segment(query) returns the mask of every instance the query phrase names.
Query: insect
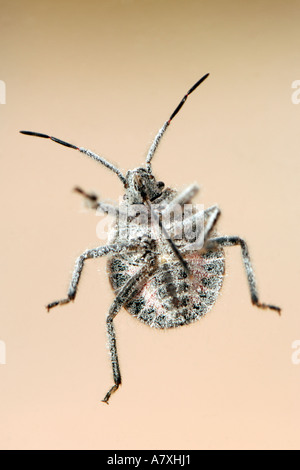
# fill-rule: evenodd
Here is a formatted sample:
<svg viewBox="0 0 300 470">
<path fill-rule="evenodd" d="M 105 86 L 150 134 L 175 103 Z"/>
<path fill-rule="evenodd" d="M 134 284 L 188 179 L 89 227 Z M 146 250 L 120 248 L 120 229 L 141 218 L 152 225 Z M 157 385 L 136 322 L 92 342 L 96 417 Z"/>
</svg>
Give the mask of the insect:
<svg viewBox="0 0 300 470">
<path fill-rule="evenodd" d="M 111 396 L 121 385 L 121 376 L 117 350 L 114 320 L 122 306 L 133 316 L 152 327 L 166 329 L 188 324 L 201 318 L 213 307 L 223 283 L 225 265 L 224 248 L 238 245 L 241 249 L 242 258 L 246 273 L 252 303 L 259 308 L 276 310 L 280 315 L 281 308 L 260 302 L 253 270 L 246 242 L 238 236 L 220 236 L 215 232 L 217 222 L 220 216 L 220 209 L 217 205 L 198 211 L 193 204 L 191 212 L 185 217 L 178 220 L 174 215 L 174 208 L 183 208 L 189 204 L 199 189 L 198 184 L 192 184 L 181 192 L 165 187 L 164 183 L 156 180 L 152 172 L 152 159 L 166 130 L 189 96 L 210 74 L 206 74 L 187 92 L 174 111 L 158 132 L 147 154 L 145 165 L 128 171 L 125 177 L 118 168 L 102 157 L 87 149 L 79 147 L 48 135 L 29 131 L 19 131 L 23 134 L 46 138 L 67 147 L 77 150 L 102 164 L 115 173 L 123 184 L 125 193 L 120 206 L 104 203 L 98 200 L 96 195 L 87 193 L 80 188 L 74 188 L 90 202 L 93 208 L 114 216 L 116 221 L 108 245 L 86 250 L 77 258 L 66 298 L 52 302 L 47 305 L 48 311 L 56 306 L 66 304 L 75 299 L 80 279 L 86 260 L 108 256 L 108 270 L 110 282 L 115 293 L 115 298 L 109 309 L 106 321 L 108 339 L 114 382 L 102 401 L 108 403 Z M 197 250 L 185 233 L 177 240 L 176 232 L 188 225 L 196 228 L 196 235 L 201 236 L 202 244 Z M 120 213 L 126 213 L 127 217 L 125 225 L 120 222 Z M 130 235 L 122 236 L 123 228 L 130 229 Z M 156 226 L 157 237 L 153 236 L 153 225 Z M 167 228 L 166 219 L 170 221 Z"/>
</svg>

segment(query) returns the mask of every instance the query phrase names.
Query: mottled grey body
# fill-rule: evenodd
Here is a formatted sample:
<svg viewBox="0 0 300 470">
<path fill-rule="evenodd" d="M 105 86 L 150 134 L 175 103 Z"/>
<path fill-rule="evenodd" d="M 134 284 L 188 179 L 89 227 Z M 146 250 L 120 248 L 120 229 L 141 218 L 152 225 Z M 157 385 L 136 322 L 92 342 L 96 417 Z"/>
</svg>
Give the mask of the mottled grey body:
<svg viewBox="0 0 300 470">
<path fill-rule="evenodd" d="M 155 240 L 156 263 L 156 269 L 147 280 L 124 305 L 125 309 L 136 318 L 152 327 L 159 328 L 171 328 L 190 323 L 199 319 L 210 310 L 216 300 L 223 281 L 225 267 L 224 262 L 224 254 L 221 248 L 200 252 L 194 249 L 186 250 L 190 243 L 183 235 L 182 239 L 176 241 L 177 248 L 183 252 L 183 257 L 186 261 L 190 269 L 190 276 L 185 272 L 180 262 L 162 235 Z M 110 256 L 108 262 L 108 269 L 109 277 L 113 290 L 117 292 L 139 271 L 145 263 L 140 251 L 130 252 Z M 161 214 L 164 208 L 170 206 L 177 194 L 174 190 L 170 195 L 168 188 L 152 207 L 156 214 Z M 120 241 L 119 235 L 120 229 L 118 220 L 111 241 L 117 245 Z M 142 230 L 145 237 L 150 239 L 150 213 L 148 223 L 143 226 Z M 131 233 L 141 233 L 141 226 L 138 220 L 134 231 L 135 218 L 131 222 Z M 173 232 L 175 221 L 170 228 L 170 233 Z"/>
</svg>

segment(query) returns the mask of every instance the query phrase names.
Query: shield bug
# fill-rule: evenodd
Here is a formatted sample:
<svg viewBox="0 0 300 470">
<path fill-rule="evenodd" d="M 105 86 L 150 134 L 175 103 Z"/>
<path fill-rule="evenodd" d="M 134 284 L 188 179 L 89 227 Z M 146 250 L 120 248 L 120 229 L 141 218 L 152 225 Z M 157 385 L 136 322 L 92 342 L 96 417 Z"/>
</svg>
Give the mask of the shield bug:
<svg viewBox="0 0 300 470">
<path fill-rule="evenodd" d="M 115 298 L 109 310 L 106 321 L 114 384 L 109 390 L 102 401 L 108 403 L 112 393 L 118 389 L 121 383 L 121 376 L 117 351 L 114 319 L 123 306 L 132 316 L 152 327 L 166 329 L 188 324 L 201 318 L 213 307 L 223 282 L 225 265 L 224 247 L 240 246 L 252 303 L 259 308 L 276 310 L 280 314 L 280 308 L 259 301 L 254 273 L 246 242 L 238 236 L 220 236 L 214 231 L 220 215 L 218 206 L 200 210 L 190 202 L 200 188 L 194 183 L 181 192 L 167 187 L 153 176 L 151 164 L 152 159 L 166 130 L 185 102 L 187 98 L 210 74 L 206 74 L 187 92 L 174 111 L 158 132 L 148 152 L 144 166 L 130 170 L 125 175 L 115 166 L 94 152 L 48 135 L 29 131 L 20 131 L 20 133 L 49 139 L 64 146 L 77 150 L 105 166 L 117 175 L 124 187 L 125 192 L 122 202 L 119 206 L 100 202 L 95 194 L 89 194 L 79 188 L 74 188 L 90 202 L 92 207 L 115 217 L 115 225 L 107 245 L 87 250 L 77 258 L 66 298 L 49 303 L 47 307 L 48 311 L 56 306 L 66 304 L 75 298 L 83 267 L 87 259 L 108 256 L 108 270 L 110 282 L 115 293 Z M 188 215 L 177 217 L 174 209 L 184 209 L 187 205 L 192 206 Z M 201 244 L 193 243 L 185 230 L 188 226 L 194 232 L 196 241 L 201 240 Z M 178 238 L 178 229 L 182 230 Z"/>
</svg>

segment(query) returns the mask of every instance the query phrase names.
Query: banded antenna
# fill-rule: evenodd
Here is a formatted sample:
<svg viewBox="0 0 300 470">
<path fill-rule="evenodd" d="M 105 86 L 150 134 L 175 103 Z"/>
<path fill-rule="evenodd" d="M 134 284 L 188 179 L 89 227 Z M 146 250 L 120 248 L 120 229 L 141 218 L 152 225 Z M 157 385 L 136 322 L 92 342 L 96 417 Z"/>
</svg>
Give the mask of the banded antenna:
<svg viewBox="0 0 300 470">
<path fill-rule="evenodd" d="M 20 131 L 20 133 L 33 136 L 44 138 L 48 138 L 53 141 L 64 146 L 77 150 L 85 154 L 105 166 L 116 174 L 122 182 L 125 187 L 127 184 L 126 179 L 119 169 L 109 162 L 102 157 L 89 150 L 82 147 L 78 147 L 74 145 L 59 139 L 55 137 L 40 133 L 29 131 Z"/>
<path fill-rule="evenodd" d="M 151 161 L 156 151 L 161 139 L 170 123 L 180 110 L 190 94 L 209 76 L 209 72 L 202 77 L 202 78 L 197 81 L 185 95 L 179 104 L 173 112 L 169 118 L 164 124 L 155 137 L 146 157 L 146 162 L 147 170 L 150 174 L 151 172 Z"/>
</svg>

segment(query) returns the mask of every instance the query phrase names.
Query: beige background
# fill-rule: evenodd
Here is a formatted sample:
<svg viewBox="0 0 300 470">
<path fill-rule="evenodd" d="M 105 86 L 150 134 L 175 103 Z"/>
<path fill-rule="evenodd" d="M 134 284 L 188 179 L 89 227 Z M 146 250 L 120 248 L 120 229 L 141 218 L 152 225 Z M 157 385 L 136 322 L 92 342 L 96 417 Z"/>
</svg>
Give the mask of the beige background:
<svg viewBox="0 0 300 470">
<path fill-rule="evenodd" d="M 6 105 L 0 105 L 1 127 L 1 254 L 0 339 L 6 343 L 7 363 L 0 366 L 0 448 L 5 449 L 124 449 L 299 448 L 300 365 L 292 364 L 292 342 L 300 339 L 299 282 L 299 149 L 300 105 L 291 104 L 292 82 L 300 78 L 299 1 L 149 1 L 8 1 L 0 1 L 1 13 L 1 78 L 7 85 Z M 106 347 L 105 316 L 113 297 L 106 277 L 104 260 L 87 263 L 76 302 L 47 314 L 43 305 L 65 295 L 75 258 L 87 248 L 106 243 L 95 236 L 98 219 L 71 190 L 76 184 L 99 193 L 105 199 L 117 199 L 123 188 L 115 175 L 82 155 L 46 140 L 19 135 L 20 128 L 44 132 L 99 152 L 126 170 L 141 164 L 154 135 L 177 104 L 187 89 L 207 71 L 212 76 L 192 95 L 171 126 L 152 164 L 157 177 L 178 189 L 196 180 L 203 186 L 197 201 L 208 206 L 218 202 L 222 210 L 219 232 L 239 235 L 247 239 L 255 266 L 262 301 L 282 305 L 283 317 L 252 307 L 238 247 L 227 250 L 227 273 L 222 293 L 213 310 L 203 320 L 191 326 L 168 332 L 153 331 L 121 311 L 116 321 L 123 385 L 107 406 L 100 402 L 112 382 L 110 361 Z"/>
</svg>

